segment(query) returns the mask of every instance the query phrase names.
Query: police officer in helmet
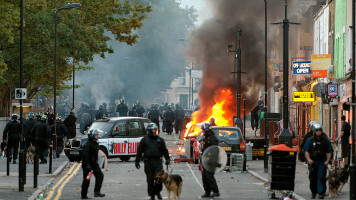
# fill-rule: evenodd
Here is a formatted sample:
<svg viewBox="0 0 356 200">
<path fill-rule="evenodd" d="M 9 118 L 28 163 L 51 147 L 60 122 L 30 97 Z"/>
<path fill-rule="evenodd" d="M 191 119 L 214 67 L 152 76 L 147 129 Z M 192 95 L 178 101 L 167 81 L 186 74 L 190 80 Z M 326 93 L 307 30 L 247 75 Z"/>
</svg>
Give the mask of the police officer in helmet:
<svg viewBox="0 0 356 200">
<path fill-rule="evenodd" d="M 309 122 L 308 126 L 309 132 L 306 133 L 303 137 L 302 141 L 300 145 L 299 160 L 303 162 L 306 162 L 305 156 L 304 147 L 306 143 L 309 138 L 313 137 L 314 133 L 314 124 L 318 123 L 319 122 L 312 121 L 310 122 Z"/>
<path fill-rule="evenodd" d="M 18 116 L 16 114 L 12 114 L 11 121 L 7 123 L 3 132 L 3 139 L 4 143 L 7 139 L 8 157 L 9 155 L 9 161 L 10 163 L 13 157 L 13 164 L 16 164 L 16 160 L 18 156 L 18 152 L 20 136 L 21 127 L 19 122 L 17 120 Z"/>
<path fill-rule="evenodd" d="M 32 143 L 33 145 L 33 135 L 31 133 L 32 129 L 36 123 L 36 121 L 34 119 L 35 116 L 33 112 L 30 112 L 29 115 L 29 119 L 24 122 L 24 135 L 26 143 L 25 146 L 25 151 L 27 151 L 27 150 Z"/>
<path fill-rule="evenodd" d="M 162 160 L 162 156 L 166 157 L 165 158 L 165 164 L 168 166 L 170 163 L 170 157 L 165 142 L 162 138 L 158 136 L 158 126 L 154 123 L 150 123 L 147 127 L 147 131 L 148 135 L 143 138 L 139 144 L 137 152 L 135 165 L 138 170 L 140 167 L 140 161 L 143 155 L 145 165 L 144 168 L 146 174 L 148 187 L 148 194 L 151 198 L 151 200 L 154 200 L 156 195 L 160 199 L 162 199 L 160 193 L 162 189 L 162 183 L 157 182 L 154 178 L 159 171 L 163 169 Z"/>
<path fill-rule="evenodd" d="M 48 153 L 48 149 L 49 145 L 48 143 L 50 138 L 51 130 L 48 124 L 47 122 L 46 124 L 47 118 L 47 116 L 46 115 L 42 115 L 40 122 L 36 123 L 31 132 L 35 137 L 35 146 L 38 148 L 39 152 L 39 157 L 41 161 L 40 164 L 46 164 L 47 162 L 46 157 L 47 159 Z"/>
<path fill-rule="evenodd" d="M 215 172 L 211 172 L 207 171 L 203 166 L 202 172 L 202 176 L 203 186 L 205 192 L 206 193 L 200 197 L 204 198 L 215 197 L 219 197 L 220 195 L 216 180 L 214 176 Z M 211 146 L 217 146 L 218 144 L 218 140 L 212 130 L 212 125 L 207 123 L 202 124 L 202 129 L 204 133 L 203 145 L 202 152 L 206 151 L 205 150 Z M 213 194 L 210 193 L 213 192 Z"/>
<path fill-rule="evenodd" d="M 104 180 L 104 175 L 101 170 L 97 161 L 98 161 L 98 157 L 99 145 L 97 141 L 99 138 L 99 131 L 95 129 L 96 130 L 89 130 L 88 135 L 88 140 L 84 146 L 83 148 L 82 159 L 83 180 L 82 185 L 81 195 L 81 199 L 90 199 L 87 195 L 90 182 L 86 180 L 86 178 L 90 172 L 91 171 L 93 170 L 93 173 L 96 179 L 94 191 L 94 197 L 104 197 L 105 195 L 100 192 L 102 186 L 103 178 Z"/>
<path fill-rule="evenodd" d="M 68 131 L 65 125 L 61 123 L 61 117 L 57 117 L 56 130 L 56 141 L 54 141 L 55 146 L 57 145 L 56 157 L 59 158 L 61 153 L 62 153 L 64 146 L 64 139 L 65 137 L 69 138 L 70 136 Z M 54 126 L 52 128 L 52 133 L 55 133 Z"/>
<path fill-rule="evenodd" d="M 313 137 L 309 138 L 306 143 L 304 147 L 305 157 L 308 163 L 309 176 L 310 184 L 310 189 L 312 193 L 312 199 L 316 198 L 316 194 L 318 194 L 319 199 L 323 199 L 326 191 L 326 180 L 327 166 L 330 162 L 331 157 L 332 153 L 332 148 L 330 142 L 325 133 L 324 134 L 320 124 L 316 123 L 314 126 L 314 133 Z"/>
<path fill-rule="evenodd" d="M 65 118 L 64 123 L 69 133 L 69 135 L 67 139 L 75 138 L 76 136 L 76 125 L 77 117 L 75 115 L 75 111 L 76 110 L 72 109 L 70 110 L 70 114 Z"/>
</svg>

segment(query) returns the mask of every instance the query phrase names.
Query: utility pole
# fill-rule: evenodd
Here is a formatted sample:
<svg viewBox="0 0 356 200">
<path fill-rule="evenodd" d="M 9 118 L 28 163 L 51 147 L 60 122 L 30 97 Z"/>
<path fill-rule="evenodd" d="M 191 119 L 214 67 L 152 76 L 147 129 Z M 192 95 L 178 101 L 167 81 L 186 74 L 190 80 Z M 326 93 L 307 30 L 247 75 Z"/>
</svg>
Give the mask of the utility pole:
<svg viewBox="0 0 356 200">
<path fill-rule="evenodd" d="M 19 191 L 24 191 L 24 181 L 25 171 L 24 164 L 25 166 L 24 160 L 25 162 L 24 153 L 24 145 L 23 126 L 23 101 L 24 100 L 20 99 L 20 124 L 21 128 L 20 135 L 20 145 L 19 164 Z M 20 11 L 20 88 L 23 88 L 23 47 L 24 49 L 23 41 L 24 23 L 24 4 L 23 0 L 21 0 Z"/>
<path fill-rule="evenodd" d="M 288 106 L 289 102 L 288 94 L 289 84 L 288 85 L 289 78 L 289 35 L 289 24 L 299 25 L 301 23 L 297 23 L 289 22 L 287 14 L 288 6 L 288 0 L 285 0 L 285 18 L 283 22 L 275 23 L 273 24 L 283 24 L 283 129 L 280 135 L 279 136 L 279 143 L 281 144 L 285 144 L 290 147 L 292 147 L 292 135 L 289 129 L 288 130 L 289 114 Z"/>
<path fill-rule="evenodd" d="M 355 19 L 355 0 L 352 0 L 352 69 L 351 73 L 352 83 L 352 121 L 351 138 L 352 136 L 351 155 L 352 155 L 350 168 L 350 200 L 355 200 L 356 198 L 356 184 L 355 180 L 356 176 L 356 167 L 355 146 L 355 137 L 356 130 L 355 132 L 356 122 L 356 114 L 355 105 L 356 101 L 355 96 L 356 91 L 355 88 L 355 60 L 356 62 L 355 55 L 355 36 L 356 38 L 355 30 L 356 26 Z"/>
<path fill-rule="evenodd" d="M 269 136 L 268 123 L 268 80 L 267 82 L 268 74 L 268 59 L 267 55 L 268 51 L 268 43 L 267 32 L 268 34 L 267 27 L 267 15 L 268 7 L 267 0 L 263 0 L 265 1 L 265 97 L 264 101 L 265 105 L 265 136 L 264 155 L 264 173 L 268 173 L 268 159 L 267 152 L 269 145 L 268 134 Z"/>
</svg>

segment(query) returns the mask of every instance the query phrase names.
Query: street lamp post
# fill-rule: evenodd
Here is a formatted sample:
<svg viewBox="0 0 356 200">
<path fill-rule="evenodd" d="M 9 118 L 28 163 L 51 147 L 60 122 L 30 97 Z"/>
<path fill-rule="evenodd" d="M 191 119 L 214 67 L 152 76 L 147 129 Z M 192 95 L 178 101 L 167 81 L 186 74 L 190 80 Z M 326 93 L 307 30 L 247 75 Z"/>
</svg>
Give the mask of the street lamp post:
<svg viewBox="0 0 356 200">
<path fill-rule="evenodd" d="M 56 98 L 57 94 L 56 93 L 57 81 L 56 77 L 57 59 L 57 13 L 62 10 L 76 8 L 82 7 L 80 3 L 71 3 L 73 4 L 68 4 L 63 7 L 56 10 L 55 13 L 55 36 L 54 55 L 54 135 L 56 135 L 56 114 L 57 116 L 56 109 Z M 52 173 L 52 156 L 53 148 L 52 133 L 51 135 L 50 148 L 50 152 L 49 169 L 49 173 Z"/>
<path fill-rule="evenodd" d="M 355 8 L 356 8 L 355 4 L 355 0 L 353 0 L 352 3 L 352 70 L 351 72 L 352 84 L 352 127 L 351 131 L 352 131 L 351 137 L 352 139 L 352 143 L 351 148 L 352 148 L 351 152 L 352 158 L 351 156 L 350 175 L 350 197 L 348 197 L 352 200 L 356 200 L 356 184 L 355 180 L 356 176 L 356 165 L 355 146 L 355 142 L 356 134 L 355 136 L 356 130 L 355 132 L 356 122 L 356 109 L 355 105 L 356 101 L 355 96 L 356 91 L 355 86 L 355 60 L 356 62 L 355 55 L 355 38 L 356 36 L 355 31 L 356 27 L 355 18 Z"/>
<path fill-rule="evenodd" d="M 21 125 L 20 132 L 20 143 L 19 164 L 19 191 L 24 191 L 25 178 L 26 174 L 25 164 L 24 145 L 23 124 L 23 101 L 24 100 L 20 99 L 20 127 Z M 24 36 L 23 38 L 24 26 L 24 4 L 23 0 L 21 0 L 21 3 L 20 8 L 21 6 L 20 15 L 20 87 L 23 88 L 23 42 Z"/>
<path fill-rule="evenodd" d="M 73 95 L 72 102 L 73 100 L 72 105 L 72 109 L 76 108 L 75 107 L 75 63 L 73 59 L 73 89 L 72 93 L 73 91 Z"/>
<path fill-rule="evenodd" d="M 267 55 L 268 51 L 268 43 L 267 32 L 268 34 L 267 27 L 267 10 L 268 10 L 267 0 L 263 0 L 265 1 L 265 100 L 264 98 L 265 106 L 265 135 L 264 162 L 264 173 L 268 173 L 268 159 L 267 152 L 269 145 L 268 134 L 269 136 L 268 123 L 268 81 L 267 82 L 268 74 L 268 59 Z"/>
</svg>

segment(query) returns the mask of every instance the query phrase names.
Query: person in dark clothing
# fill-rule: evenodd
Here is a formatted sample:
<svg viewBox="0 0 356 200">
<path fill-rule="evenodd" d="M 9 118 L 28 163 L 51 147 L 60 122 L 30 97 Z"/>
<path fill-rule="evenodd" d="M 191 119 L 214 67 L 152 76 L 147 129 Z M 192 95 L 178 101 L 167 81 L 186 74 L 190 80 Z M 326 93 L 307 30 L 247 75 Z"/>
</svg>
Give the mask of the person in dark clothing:
<svg viewBox="0 0 356 200">
<path fill-rule="evenodd" d="M 139 144 L 136 157 L 135 163 L 135 167 L 140 170 L 140 163 L 142 156 L 145 164 L 144 169 L 146 175 L 148 187 L 148 194 L 151 198 L 151 200 L 154 200 L 157 194 L 158 199 L 162 199 L 160 193 L 162 190 L 162 183 L 156 181 L 154 177 L 155 177 L 157 173 L 163 169 L 162 161 L 162 157 L 166 158 L 165 159 L 165 163 L 167 166 L 170 164 L 170 160 L 169 153 L 164 140 L 158 136 L 158 128 L 156 124 L 150 123 L 147 128 L 148 135 L 143 138 Z"/>
<path fill-rule="evenodd" d="M 109 115 L 109 111 L 107 109 L 107 104 L 105 102 L 101 105 L 103 106 L 102 109 L 103 110 L 101 110 L 105 117 L 108 117 Z"/>
<path fill-rule="evenodd" d="M 48 123 L 50 127 L 54 124 L 54 119 L 55 121 L 54 117 L 53 108 L 51 107 L 50 106 L 45 114 L 47 117 L 47 123 Z"/>
<path fill-rule="evenodd" d="M 68 139 L 75 138 L 76 136 L 76 121 L 77 119 L 75 115 L 75 111 L 73 108 L 70 112 L 70 114 L 65 118 L 64 123 L 69 133 L 68 137 L 66 138 Z"/>
<path fill-rule="evenodd" d="M 104 117 L 103 106 L 104 105 L 100 105 L 98 110 L 96 111 L 95 116 L 96 119 L 102 119 Z"/>
<path fill-rule="evenodd" d="M 128 115 L 133 117 L 137 117 L 137 114 L 135 104 L 134 104 L 130 110 L 128 114 Z"/>
<path fill-rule="evenodd" d="M 180 103 L 177 103 L 176 109 L 175 112 L 175 133 L 178 134 L 181 130 L 182 128 L 185 115 L 185 111 L 182 108 Z"/>
<path fill-rule="evenodd" d="M 257 106 L 259 107 L 259 111 L 262 112 L 264 112 L 264 105 L 265 107 L 264 102 L 264 96 L 261 96 L 259 102 L 258 100 Z"/>
<path fill-rule="evenodd" d="M 16 160 L 18 156 L 18 152 L 20 136 L 21 126 L 19 122 L 17 120 L 18 116 L 16 114 L 12 114 L 11 121 L 7 123 L 3 132 L 3 142 L 5 142 L 7 140 L 8 155 L 6 156 L 9 156 L 9 161 L 10 163 L 13 157 L 13 164 L 16 164 Z"/>
<path fill-rule="evenodd" d="M 344 160 L 344 167 L 347 169 L 349 166 L 350 148 L 350 143 L 349 143 L 351 127 L 350 126 L 346 121 L 346 117 L 342 115 L 341 120 L 342 122 L 341 133 L 338 137 L 337 140 L 338 142 L 341 138 L 341 147 L 342 152 L 341 153 L 342 157 Z"/>
<path fill-rule="evenodd" d="M 120 103 L 121 104 L 117 105 L 116 112 L 119 112 L 119 117 L 127 116 L 128 112 L 128 108 L 126 104 L 124 103 L 124 99 L 122 99 L 121 98 Z"/>
<path fill-rule="evenodd" d="M 158 132 L 160 131 L 160 127 L 159 118 L 161 116 L 160 112 L 157 107 L 158 106 L 154 105 L 153 106 L 151 110 L 148 114 L 148 118 L 154 123 L 156 124 L 158 128 Z"/>
<path fill-rule="evenodd" d="M 138 117 L 143 117 L 143 114 L 147 111 L 143 108 L 144 107 L 140 105 L 140 101 L 137 100 L 136 103 L 136 110 Z"/>
<path fill-rule="evenodd" d="M 173 111 L 171 106 L 168 106 L 168 110 L 165 112 L 163 117 L 164 117 L 166 125 L 165 123 L 166 132 L 169 134 L 167 135 L 171 135 L 173 131 L 173 123 L 175 120 L 175 115 Z"/>
<path fill-rule="evenodd" d="M 70 136 L 70 135 L 65 125 L 61 123 L 61 118 L 59 117 L 57 117 L 56 130 L 56 134 L 57 140 L 54 141 L 54 146 L 57 146 L 56 150 L 57 148 L 56 154 L 57 158 L 59 158 L 61 153 L 62 153 L 64 146 L 64 139 L 65 137 L 69 138 Z M 55 133 L 54 126 L 52 128 L 52 133 Z"/>
<path fill-rule="evenodd" d="M 32 143 L 33 145 L 33 138 L 34 138 L 31 132 L 32 130 L 32 129 L 37 122 L 34 119 L 34 114 L 35 113 L 31 112 L 29 114 L 29 119 L 24 122 L 24 135 L 26 143 L 25 150 L 26 152 L 27 150 Z"/>
<path fill-rule="evenodd" d="M 325 133 L 323 133 L 322 128 L 320 124 L 314 124 L 314 132 L 315 130 L 314 136 L 308 139 L 304 147 L 305 155 L 308 165 L 310 185 L 310 189 L 312 193 L 312 199 L 316 198 L 316 194 L 319 194 L 319 199 L 323 199 L 326 191 L 326 180 L 327 166 L 330 162 L 331 157 L 332 149 L 330 142 Z"/>
<path fill-rule="evenodd" d="M 94 192 L 94 197 L 104 197 L 105 195 L 100 192 L 101 189 L 104 176 L 98 163 L 98 159 L 99 145 L 97 141 L 99 137 L 99 131 L 97 130 L 90 130 L 88 133 L 88 142 L 84 145 L 83 149 L 82 158 L 82 162 L 83 178 L 81 194 L 81 199 L 90 199 L 87 195 L 90 182 L 90 180 L 86 180 L 86 178 L 91 171 L 93 171 L 93 173 L 96 179 L 95 183 Z"/>
<path fill-rule="evenodd" d="M 251 124 L 252 130 L 256 130 L 254 129 L 258 130 L 259 113 L 260 108 L 258 107 L 260 106 L 256 106 L 251 112 Z"/>
<path fill-rule="evenodd" d="M 36 123 L 31 132 L 35 137 L 34 142 L 37 149 L 38 147 L 39 157 L 41 161 L 40 164 L 46 164 L 47 162 L 46 157 L 47 159 L 48 154 L 48 150 L 49 146 L 48 142 L 49 142 L 51 131 L 50 127 L 47 122 L 46 124 L 47 118 L 47 116 L 46 115 L 42 115 L 41 120 L 40 122 Z"/>
<path fill-rule="evenodd" d="M 303 137 L 302 141 L 300 145 L 299 160 L 303 162 L 304 162 L 308 161 L 305 159 L 305 154 L 304 147 L 306 143 L 309 138 L 313 137 L 314 133 L 314 124 L 318 122 L 312 121 L 308 124 L 309 132 L 306 133 Z"/>
<path fill-rule="evenodd" d="M 215 197 L 219 197 L 220 195 L 216 180 L 214 176 L 215 172 L 210 172 L 203 167 L 202 171 L 202 175 L 203 187 L 205 192 L 206 193 L 200 197 L 204 198 Z M 202 152 L 203 152 L 208 148 L 211 146 L 217 146 L 218 144 L 218 140 L 212 130 L 212 125 L 210 124 L 203 124 L 202 129 L 204 131 L 204 135 Z M 213 192 L 213 194 L 210 193 Z"/>
</svg>

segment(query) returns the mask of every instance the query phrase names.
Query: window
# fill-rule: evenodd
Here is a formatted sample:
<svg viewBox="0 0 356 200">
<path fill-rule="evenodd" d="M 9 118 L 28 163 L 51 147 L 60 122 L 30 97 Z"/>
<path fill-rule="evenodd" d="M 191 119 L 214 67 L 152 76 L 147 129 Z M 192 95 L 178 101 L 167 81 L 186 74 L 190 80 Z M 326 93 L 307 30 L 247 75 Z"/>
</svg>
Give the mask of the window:
<svg viewBox="0 0 356 200">
<path fill-rule="evenodd" d="M 186 81 L 185 77 L 180 77 L 179 76 L 178 81 L 179 86 L 185 86 L 186 85 Z"/>
<path fill-rule="evenodd" d="M 135 135 L 142 135 L 142 130 L 138 121 L 130 121 L 128 122 L 129 132 L 130 136 Z"/>
<path fill-rule="evenodd" d="M 100 122 L 94 122 L 90 127 L 88 131 L 89 132 L 91 130 L 97 130 L 99 131 L 99 135 L 100 139 L 103 135 L 108 134 L 111 129 L 112 125 L 112 123 Z"/>
<path fill-rule="evenodd" d="M 125 122 L 120 122 L 116 124 L 113 131 L 113 135 L 116 136 L 127 136 L 128 132 L 128 130 Z"/>
</svg>

